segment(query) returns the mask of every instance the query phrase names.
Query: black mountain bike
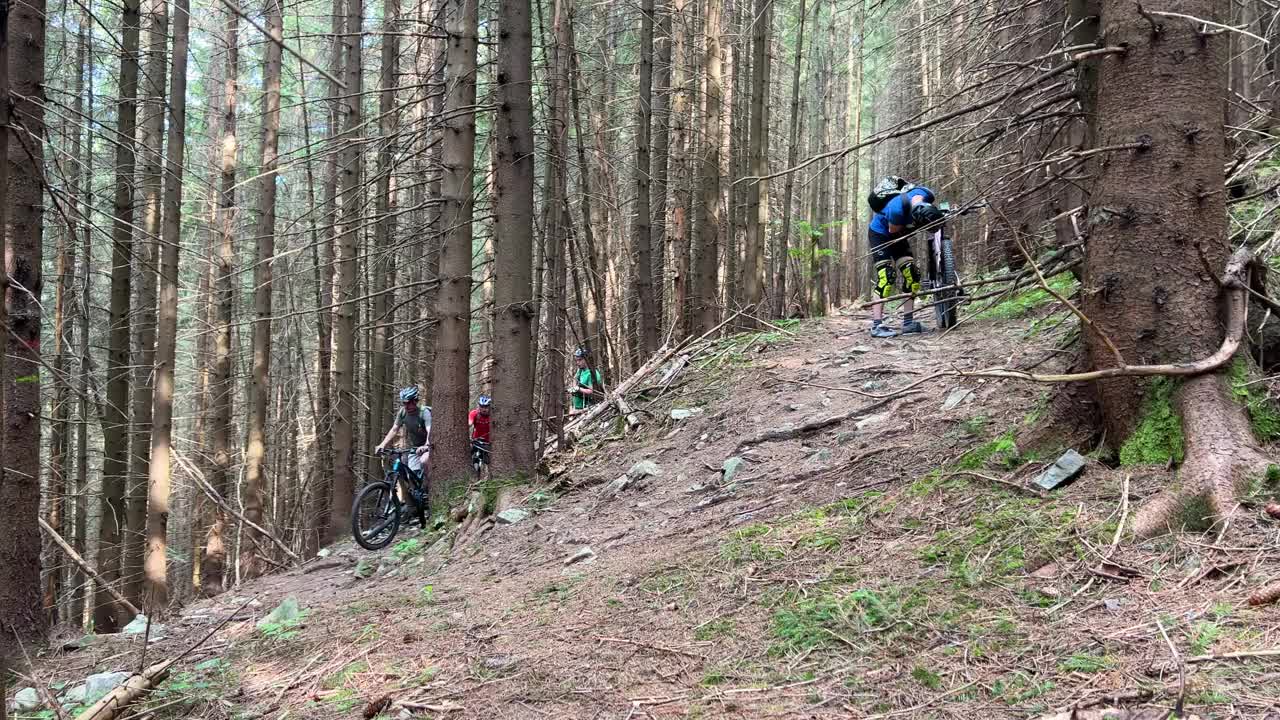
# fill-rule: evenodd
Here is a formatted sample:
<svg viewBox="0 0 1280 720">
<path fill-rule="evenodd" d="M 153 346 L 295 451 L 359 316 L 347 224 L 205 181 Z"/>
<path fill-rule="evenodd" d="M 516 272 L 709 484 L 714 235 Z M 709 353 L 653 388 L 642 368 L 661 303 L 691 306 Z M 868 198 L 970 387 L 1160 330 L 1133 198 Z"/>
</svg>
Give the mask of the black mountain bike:
<svg viewBox="0 0 1280 720">
<path fill-rule="evenodd" d="M 359 545 L 368 550 L 380 550 L 391 543 L 406 515 L 411 519 L 415 517 L 425 528 L 427 507 L 425 482 L 409 469 L 406 457 L 417 450 L 413 448 L 383 449 L 379 454 L 384 458 L 385 475 L 383 479 L 370 482 L 356 496 L 352 509 L 352 529 L 354 538 Z"/>
<path fill-rule="evenodd" d="M 938 329 L 949 329 L 958 323 L 958 309 L 965 295 L 963 288 L 954 287 L 960 282 L 956 266 L 953 242 L 944 223 L 926 232 L 927 259 L 928 267 L 925 288 L 931 290 Z M 948 214 L 948 218 L 961 216 L 977 210 L 986 204 L 974 205 L 953 213 L 948 203 L 939 203 L 939 208 Z"/>
<path fill-rule="evenodd" d="M 473 473 L 476 479 L 480 479 L 483 471 L 490 463 L 491 448 L 489 442 L 479 439 L 472 439 L 471 444 L 471 462 Z"/>
</svg>

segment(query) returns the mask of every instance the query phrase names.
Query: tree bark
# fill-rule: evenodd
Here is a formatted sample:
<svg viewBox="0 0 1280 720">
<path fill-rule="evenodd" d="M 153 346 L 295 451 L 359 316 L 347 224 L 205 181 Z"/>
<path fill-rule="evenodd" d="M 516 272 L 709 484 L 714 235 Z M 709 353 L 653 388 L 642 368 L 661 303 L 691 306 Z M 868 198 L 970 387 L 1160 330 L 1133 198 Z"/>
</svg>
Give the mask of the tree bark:
<svg viewBox="0 0 1280 720">
<path fill-rule="evenodd" d="M 147 25 L 142 80 L 138 142 L 138 187 L 142 212 L 140 231 L 134 242 L 137 290 L 133 327 L 137 349 L 133 381 L 130 467 L 127 495 L 127 531 L 124 559 L 124 594 L 135 605 L 142 605 L 145 575 L 143 569 L 146 539 L 149 451 L 152 417 L 152 371 L 155 359 L 157 308 L 156 300 L 158 243 L 161 231 L 163 145 L 167 57 L 168 13 L 166 0 L 146 0 L 143 14 Z"/>
<path fill-rule="evenodd" d="M 469 380 L 472 267 L 473 174 L 476 127 L 472 109 L 476 99 L 476 68 L 478 45 L 478 0 L 448 0 L 446 8 L 449 36 L 446 63 L 445 133 L 442 154 L 444 174 L 441 190 L 444 201 L 442 223 L 446 229 L 440 260 L 441 285 L 438 291 L 437 314 L 439 325 L 434 381 L 431 474 L 431 500 L 434 508 L 444 507 L 454 483 L 466 476 L 469 457 L 469 443 L 466 418 L 469 406 Z"/>
<path fill-rule="evenodd" d="M 692 53 L 690 48 L 687 9 L 688 0 L 672 0 L 673 48 L 672 52 L 673 74 L 673 96 L 670 120 L 671 154 L 670 186 L 672 211 L 668 233 L 669 252 L 674 265 L 671 280 L 671 321 L 683 337 L 689 335 L 688 288 L 689 284 L 690 256 L 688 239 L 689 235 L 691 188 L 690 161 L 691 146 L 689 128 L 691 113 L 690 87 L 693 83 L 687 59 Z"/>
<path fill-rule="evenodd" d="M 237 136 L 238 46 L 239 15 L 236 0 L 230 0 L 234 4 L 227 9 L 224 29 L 225 73 L 223 79 L 220 178 L 215 227 L 217 238 L 214 291 L 214 355 L 211 381 L 210 430 L 213 452 L 210 481 L 219 494 L 227 497 L 232 487 L 232 423 L 234 384 L 232 372 L 236 250 L 235 195 L 238 158 Z M 202 567 L 202 589 L 206 595 L 217 594 L 223 590 L 229 557 L 228 538 L 223 534 L 228 526 L 226 514 L 218 507 L 206 504 L 210 513 Z"/>
<path fill-rule="evenodd" d="M 654 36 L 655 0 L 641 0 L 641 16 L 639 90 L 636 106 L 636 156 L 634 170 L 636 190 L 632 236 L 633 241 L 635 292 L 639 303 L 640 347 L 641 355 L 646 358 L 658 349 L 659 341 L 657 315 L 653 287 L 652 239 L 650 181 L 651 163 L 650 152 L 652 117 Z"/>
<path fill-rule="evenodd" d="M 264 522 L 265 472 L 267 419 L 267 405 L 271 392 L 269 384 L 272 340 L 273 264 L 275 249 L 276 199 L 279 131 L 280 127 L 283 24 L 282 0 L 266 0 L 265 25 L 270 38 L 265 46 L 262 73 L 263 100 L 261 166 L 259 171 L 258 224 L 256 229 L 257 259 L 254 268 L 254 297 L 255 319 L 253 326 L 251 395 L 247 430 L 244 505 L 245 517 L 260 525 Z M 242 576 L 249 578 L 256 577 L 263 569 L 259 556 L 265 547 L 255 531 L 248 529 L 250 543 L 242 545 L 241 558 Z"/>
<path fill-rule="evenodd" d="M 0 347 L 8 356 L 0 371 L 0 433 L 4 438 L 0 456 L 5 467 L 0 472 L 0 618 L 4 618 L 5 630 L 26 642 L 34 640 L 43 628 L 38 561 L 41 545 L 39 529 L 40 415 L 39 341 L 41 329 L 43 174 L 45 50 L 45 2 L 37 0 L 7 7 L 7 23 L 0 21 L 0 57 L 0 164 L 0 202 L 7 206 L 0 214 L 0 284 L 0 321 L 8 326 Z M 0 654 L 0 666 L 14 645 L 7 636 Z M 21 39 L 9 45 L 7 37 Z"/>
<path fill-rule="evenodd" d="M 499 107 L 496 129 L 496 209 L 494 285 L 494 396 L 500 409 L 494 421 L 493 472 L 498 476 L 532 476 L 536 465 L 532 434 L 533 382 L 531 320 L 534 309 L 532 273 L 534 170 L 534 150 L 532 94 L 532 34 L 531 11 L 529 0 L 509 0 L 500 5 L 497 88 Z"/>
<path fill-rule="evenodd" d="M 167 140 L 163 201 L 164 205 L 159 276 L 160 285 L 151 438 L 148 491 L 147 549 L 144 563 L 147 587 L 147 606 L 154 615 L 168 606 L 169 588 L 167 573 L 167 542 L 171 481 L 170 453 L 172 433 L 178 306 L 179 258 L 185 148 L 186 94 L 189 39 L 189 0 L 175 0 L 173 26 L 173 53 L 168 111 L 169 134 Z"/>
<path fill-rule="evenodd" d="M 341 221 L 336 240 L 334 314 L 333 389 L 337 396 L 333 423 L 334 451 L 333 496 L 331 508 L 331 526 L 336 536 L 345 536 L 351 528 L 350 515 L 355 487 L 354 443 L 356 435 L 355 416 L 356 299 L 358 292 L 359 272 L 356 255 L 359 243 L 362 152 L 359 143 L 362 121 L 360 100 L 362 88 L 361 44 L 363 20 L 363 0 L 347 0 L 345 31 L 343 35 L 344 81 L 347 86 L 343 92 L 344 115 L 342 144 L 338 160 L 340 173 Z"/>
<path fill-rule="evenodd" d="M 789 263 L 791 223 L 795 173 L 790 173 L 785 176 L 782 206 L 782 223 L 780 232 L 775 243 L 774 266 L 773 315 L 777 318 L 785 317 L 788 312 L 786 276 Z M 800 0 L 798 14 L 799 20 L 793 66 L 787 159 L 787 168 L 794 167 L 797 160 L 800 135 L 800 82 L 803 63 L 804 35 L 806 24 L 806 0 Z"/>
<path fill-rule="evenodd" d="M 652 213 L 653 230 L 650 244 L 653 264 L 654 321 L 660 336 L 665 327 L 667 261 L 668 209 L 669 174 L 668 167 L 671 140 L 673 39 L 672 34 L 672 17 L 669 4 L 665 1 L 657 19 L 658 25 L 655 46 L 656 97 L 653 106 L 653 123 L 655 127 L 652 160 Z"/>
<path fill-rule="evenodd" d="M 122 25 L 115 163 L 114 219 L 112 225 L 110 320 L 107 367 L 107 401 L 102 472 L 102 496 L 97 565 L 99 573 L 108 584 L 122 581 L 123 546 L 126 523 L 126 487 L 129 453 L 128 412 L 130 393 L 130 320 L 132 289 L 132 239 L 134 216 L 135 141 L 139 67 L 138 52 L 140 16 L 139 0 L 123 0 L 121 20 Z M 104 588 L 99 588 L 95 608 L 95 631 L 106 633 L 113 632 L 129 621 L 127 614 Z"/>
<path fill-rule="evenodd" d="M 771 59 L 769 53 L 772 25 L 772 0 L 756 0 L 752 36 L 752 57 L 748 138 L 749 175 L 759 178 L 768 174 L 768 125 L 764 114 L 769 95 L 768 68 Z M 742 270 L 743 303 L 754 313 L 763 315 L 759 308 L 764 298 L 764 253 L 765 235 L 769 222 L 769 184 L 767 179 L 746 183 L 746 228 L 745 257 Z"/>
<path fill-rule="evenodd" d="M 77 224 L 81 244 L 78 274 L 81 282 L 78 312 L 78 365 L 75 502 L 71 531 L 71 543 L 82 556 L 86 554 L 89 509 L 88 446 L 90 407 L 89 391 L 92 242 L 92 225 L 87 220 L 93 201 L 92 183 L 93 173 L 93 133 L 84 133 L 83 142 L 74 143 L 73 153 L 77 166 L 84 168 L 78 175 L 76 198 L 81 222 Z M 89 126 L 93 124 L 93 87 L 85 82 L 86 75 L 92 77 L 92 57 L 89 46 L 89 11 L 86 7 L 82 12 L 76 46 L 76 68 L 73 107 L 77 118 L 83 117 Z M 91 589 L 87 577 L 77 565 L 69 576 L 73 591 L 70 613 L 72 623 L 82 623 L 85 618 L 85 609 L 90 606 Z"/>
<path fill-rule="evenodd" d="M 721 134 L 723 129 L 722 106 L 722 74 L 723 56 L 721 44 L 723 0 L 706 0 L 704 23 L 704 48 L 703 67 L 705 86 L 705 94 L 702 131 L 707 140 L 702 156 L 701 179 L 701 200 L 696 209 L 697 243 L 694 254 L 695 267 L 694 320 L 692 327 L 695 333 L 705 332 L 716 325 L 718 314 L 718 258 L 720 223 Z"/>
</svg>

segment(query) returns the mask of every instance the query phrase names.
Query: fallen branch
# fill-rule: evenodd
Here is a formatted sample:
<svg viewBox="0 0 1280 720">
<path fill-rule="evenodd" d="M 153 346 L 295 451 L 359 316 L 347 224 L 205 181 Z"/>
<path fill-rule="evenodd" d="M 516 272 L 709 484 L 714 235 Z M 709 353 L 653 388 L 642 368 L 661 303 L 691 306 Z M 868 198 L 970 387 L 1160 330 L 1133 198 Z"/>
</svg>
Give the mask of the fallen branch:
<svg viewBox="0 0 1280 720">
<path fill-rule="evenodd" d="M 207 496 L 224 511 L 272 542 L 288 557 L 296 564 L 301 564 L 301 558 L 284 543 L 261 526 L 249 520 L 242 514 L 234 509 L 206 480 L 203 473 L 174 448 L 171 455 L 179 465 L 201 488 Z"/>
<path fill-rule="evenodd" d="M 131 704 L 150 691 L 167 678 L 171 668 L 212 637 L 253 601 L 252 597 L 231 613 L 199 640 L 177 656 L 153 665 L 140 673 L 133 675 L 95 703 L 77 716 L 76 720 L 114 720 Z"/>
<path fill-rule="evenodd" d="M 885 405 L 891 401 L 912 393 L 909 388 L 920 383 L 916 383 L 901 391 L 890 394 L 874 402 L 851 411 L 814 420 L 795 427 L 780 429 L 772 429 L 740 441 L 735 448 L 735 454 L 747 447 L 764 443 L 791 439 L 862 416 Z"/>
<path fill-rule="evenodd" d="M 71 560 L 83 571 L 94 580 L 98 587 L 105 589 L 114 599 L 135 616 L 143 613 L 116 589 L 113 584 L 105 581 L 41 516 L 37 518 L 40 527 L 54 542 L 62 551 Z"/>
<path fill-rule="evenodd" d="M 1047 496 L 1047 494 L 1037 489 L 1008 480 L 970 470 L 961 470 L 946 474 L 945 478 L 961 476 L 968 476 L 1004 486 L 1018 491 L 1024 493 L 1043 498 Z"/>
<path fill-rule="evenodd" d="M 1280 649 L 1259 649 L 1255 650 L 1238 651 L 1213 655 L 1203 655 L 1193 656 L 1185 658 L 1185 662 L 1190 663 L 1199 663 L 1226 660 L 1245 659 L 1265 657 L 1280 657 Z"/>
</svg>

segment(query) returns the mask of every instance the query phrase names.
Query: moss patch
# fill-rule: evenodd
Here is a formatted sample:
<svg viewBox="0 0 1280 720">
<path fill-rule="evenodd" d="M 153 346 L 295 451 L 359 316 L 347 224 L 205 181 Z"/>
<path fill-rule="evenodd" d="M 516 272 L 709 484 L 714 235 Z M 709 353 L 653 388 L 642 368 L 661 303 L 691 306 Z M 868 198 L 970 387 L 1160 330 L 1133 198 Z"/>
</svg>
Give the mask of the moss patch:
<svg viewBox="0 0 1280 720">
<path fill-rule="evenodd" d="M 1185 446 L 1181 418 L 1173 408 L 1172 398 L 1178 384 L 1167 378 L 1157 378 L 1149 384 L 1142 410 L 1142 418 L 1137 428 L 1120 448 L 1120 461 L 1122 466 L 1166 463 L 1171 459 L 1177 463 L 1182 463 Z"/>
<path fill-rule="evenodd" d="M 1238 356 L 1231 366 L 1231 385 L 1233 396 L 1246 408 L 1254 435 L 1261 442 L 1269 442 L 1280 439 L 1280 414 L 1268 399 L 1265 393 L 1256 391 L 1257 386 L 1250 385 L 1251 375 L 1249 362 Z"/>
<path fill-rule="evenodd" d="M 1013 432 L 1010 431 L 981 446 L 968 451 L 957 460 L 955 467 L 959 470 L 977 470 L 992 464 L 1010 469 L 1016 468 L 1024 460 L 1015 443 Z"/>
<path fill-rule="evenodd" d="M 1055 301 L 1053 296 L 1040 287 L 1036 286 L 1025 290 L 1002 302 L 980 313 L 977 319 L 1013 319 L 1021 317 L 1033 310 Z M 1062 273 L 1048 281 L 1049 286 L 1060 295 L 1066 297 L 1074 293 L 1078 283 L 1070 273 Z"/>
</svg>

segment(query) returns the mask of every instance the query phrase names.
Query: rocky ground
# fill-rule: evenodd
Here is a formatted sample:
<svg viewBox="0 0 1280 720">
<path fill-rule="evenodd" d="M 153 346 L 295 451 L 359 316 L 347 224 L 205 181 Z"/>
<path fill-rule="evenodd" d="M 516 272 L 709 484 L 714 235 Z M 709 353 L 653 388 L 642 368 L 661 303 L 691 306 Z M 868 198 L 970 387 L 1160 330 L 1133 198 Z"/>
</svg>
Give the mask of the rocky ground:
<svg viewBox="0 0 1280 720">
<path fill-rule="evenodd" d="M 18 718 L 58 717 L 46 702 L 61 695 L 68 712 L 92 698 L 68 697 L 91 672 L 128 672 L 182 652 L 223 622 L 220 629 L 176 664 L 170 679 L 141 706 L 139 717 L 260 718 L 449 717 L 454 718 L 837 717 L 860 718 L 1037 718 L 1074 707 L 1171 708 L 1179 697 L 1201 718 L 1280 718 L 1280 667 L 1275 656 L 1248 654 L 1280 648 L 1280 613 L 1247 605 L 1249 591 L 1280 574 L 1279 526 L 1253 505 L 1277 490 L 1258 481 L 1229 546 L 1211 534 L 1187 533 L 1135 544 L 1120 537 L 1131 510 L 1173 478 L 1165 466 L 1114 467 L 1088 456 L 1080 479 L 1048 493 L 1030 483 L 1066 449 L 1051 441 L 1026 444 L 1046 412 L 1048 389 L 1024 384 L 939 378 L 885 400 L 940 367 L 1064 367 L 1073 326 L 1024 301 L 996 319 L 970 321 L 951 333 L 872 342 L 862 316 L 847 315 L 728 338 L 696 360 L 669 392 L 635 403 L 646 422 L 628 435 L 612 424 L 556 460 L 552 480 L 522 493 L 518 511 L 452 554 L 416 529 L 379 554 L 344 543 L 306 566 L 261 579 L 154 625 L 143 656 L 143 635 L 95 638 L 44 653 L 28 678 L 41 702 Z"/>
</svg>

